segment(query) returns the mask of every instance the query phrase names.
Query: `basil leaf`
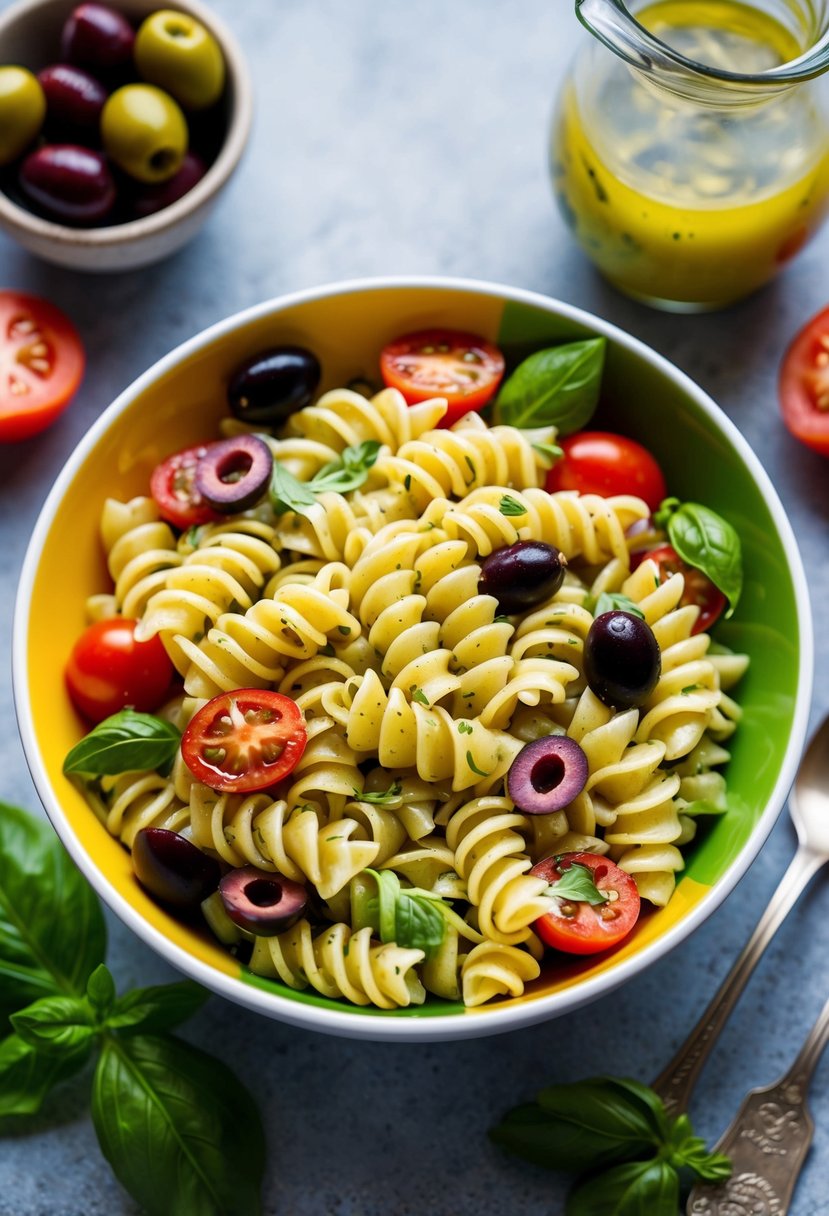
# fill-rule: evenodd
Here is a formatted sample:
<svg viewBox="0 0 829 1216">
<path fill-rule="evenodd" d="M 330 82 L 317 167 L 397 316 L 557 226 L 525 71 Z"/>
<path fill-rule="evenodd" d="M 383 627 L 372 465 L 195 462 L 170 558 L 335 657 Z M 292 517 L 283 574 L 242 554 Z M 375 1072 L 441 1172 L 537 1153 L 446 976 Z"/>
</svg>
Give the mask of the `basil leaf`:
<svg viewBox="0 0 829 1216">
<path fill-rule="evenodd" d="M 565 1207 L 566 1216 L 677 1216 L 680 1199 L 679 1176 L 667 1162 L 658 1158 L 650 1161 L 633 1161 L 618 1165 L 578 1185 L 569 1196 Z"/>
<path fill-rule="evenodd" d="M 583 1142 L 584 1138 L 572 1125 L 563 1124 L 556 1116 L 545 1111 L 535 1103 L 528 1103 L 507 1111 L 501 1122 L 490 1129 L 488 1134 L 492 1141 L 507 1151 L 544 1168 L 573 1170 L 577 1172 L 592 1167 L 594 1159 L 589 1153 L 589 1146 Z M 569 1150 L 571 1136 L 576 1137 L 577 1155 L 575 1160 Z"/>
<path fill-rule="evenodd" d="M 668 1123 L 662 1104 L 653 1092 L 635 1082 L 620 1078 L 596 1077 L 572 1083 L 548 1087 L 538 1093 L 537 1102 L 546 1116 L 553 1117 L 559 1122 L 555 1168 L 569 1169 L 576 1172 L 600 1163 L 610 1164 L 640 1156 L 660 1146 L 668 1136 Z"/>
<path fill-rule="evenodd" d="M 308 486 L 313 492 L 332 491 L 343 493 L 359 488 L 366 481 L 370 468 L 376 463 L 381 447 L 380 441 L 366 440 L 358 445 L 347 447 L 342 453 L 340 459 L 324 466 L 312 479 Z"/>
<path fill-rule="evenodd" d="M 150 714 L 125 709 L 96 725 L 89 734 L 71 749 L 64 762 L 63 769 L 64 774 L 78 773 L 88 776 L 117 775 L 125 772 L 151 770 L 167 772 L 180 746 L 181 733 L 169 722 Z"/>
<path fill-rule="evenodd" d="M 592 613 L 596 618 L 606 612 L 617 611 L 623 611 L 644 620 L 645 616 L 640 607 L 628 597 L 620 593 L 614 593 L 602 592 L 597 599 Z"/>
<path fill-rule="evenodd" d="M 585 902 L 594 906 L 608 902 L 609 897 L 597 889 L 592 870 L 580 863 L 572 862 L 567 869 L 561 871 L 561 877 L 549 886 L 546 893 L 564 901 Z"/>
<path fill-rule="evenodd" d="M 376 904 L 377 914 L 375 923 L 374 912 L 374 901 L 370 900 L 368 904 L 370 922 L 376 925 L 382 942 L 391 942 L 395 941 L 396 923 L 396 911 L 397 899 L 401 889 L 399 880 L 392 870 L 377 871 L 368 868 L 365 872 L 373 876 L 377 883 L 378 892 Z"/>
<path fill-rule="evenodd" d="M 395 940 L 399 946 L 423 950 L 427 957 L 442 944 L 445 935 L 446 921 L 440 909 L 439 902 L 422 896 L 409 894 L 405 890 L 400 893 L 396 909 Z"/>
<path fill-rule="evenodd" d="M 738 534 L 731 524 L 709 508 L 696 503 L 684 503 L 670 515 L 666 524 L 670 541 L 679 556 L 688 564 L 702 571 L 719 589 L 730 602 L 725 618 L 732 616 L 741 595 L 743 580 L 741 543 Z"/>
<path fill-rule="evenodd" d="M 564 451 L 559 445 L 535 442 L 530 446 L 544 458 L 554 463 L 564 455 Z"/>
<path fill-rule="evenodd" d="M 115 983 L 111 973 L 105 965 L 101 963 L 92 973 L 87 984 L 86 994 L 91 1007 L 101 1019 L 105 1018 L 113 1007 L 116 995 Z"/>
<path fill-rule="evenodd" d="M 368 803 L 374 805 L 386 805 L 398 800 L 402 792 L 402 784 L 398 781 L 394 781 L 387 791 L 383 792 L 369 792 L 353 789 L 354 796 L 357 801 Z"/>
<path fill-rule="evenodd" d="M 527 509 L 522 503 L 508 494 L 503 494 L 499 504 L 499 510 L 501 514 L 507 517 L 516 516 L 527 514 Z"/>
<path fill-rule="evenodd" d="M 546 349 L 532 354 L 518 366 L 502 386 L 495 405 L 494 416 L 496 422 L 520 428 L 554 425 L 560 433 L 565 435 L 583 428 L 592 416 L 598 402 L 606 345 L 605 338 L 592 338 Z"/>
<path fill-rule="evenodd" d="M 670 1139 L 674 1147 L 669 1159 L 671 1164 L 679 1169 L 684 1167 L 692 1171 L 695 1176 L 710 1182 L 721 1182 L 732 1175 L 732 1163 L 728 1157 L 719 1152 L 709 1152 L 703 1139 L 694 1135 L 687 1113 L 676 1118 L 671 1130 Z"/>
<path fill-rule="evenodd" d="M 21 1039 L 43 1054 L 61 1056 L 73 1053 L 86 1044 L 90 1044 L 98 1032 L 95 1016 L 86 998 L 63 996 L 51 996 L 42 998 L 23 1009 L 10 1015 L 11 1024 Z"/>
<path fill-rule="evenodd" d="M 310 508 L 316 505 L 316 497 L 308 486 L 290 473 L 280 462 L 275 459 L 269 489 L 269 499 L 274 511 L 278 514 L 291 511 L 308 516 Z"/>
<path fill-rule="evenodd" d="M 98 898 L 68 857 L 50 826 L 16 808 L 0 803 L 0 1011 L 2 1017 L 46 995 L 84 993 L 89 976 L 106 954 L 106 929 Z"/>
<path fill-rule="evenodd" d="M 107 1027 L 130 1033 L 155 1033 L 172 1029 L 195 1014 L 208 998 L 209 993 L 197 984 L 190 981 L 150 987 L 133 990 L 116 1001 L 106 1020 Z"/>
<path fill-rule="evenodd" d="M 11 1034 L 0 1042 L 0 1117 L 15 1115 L 28 1115 L 37 1113 L 54 1085 L 76 1073 L 84 1066 L 92 1045 L 91 1039 L 84 1043 L 76 1050 L 60 1056 L 43 1054 L 16 1034 Z"/>
<path fill-rule="evenodd" d="M 149 1216 L 257 1216 L 261 1211 L 260 1193 L 265 1161 L 265 1145 L 260 1119 L 251 1095 L 221 1061 L 171 1036 L 137 1036 L 125 1039 L 107 1038 L 96 1070 L 92 1099 L 92 1115 L 99 1143 L 117 1178 Z"/>
</svg>

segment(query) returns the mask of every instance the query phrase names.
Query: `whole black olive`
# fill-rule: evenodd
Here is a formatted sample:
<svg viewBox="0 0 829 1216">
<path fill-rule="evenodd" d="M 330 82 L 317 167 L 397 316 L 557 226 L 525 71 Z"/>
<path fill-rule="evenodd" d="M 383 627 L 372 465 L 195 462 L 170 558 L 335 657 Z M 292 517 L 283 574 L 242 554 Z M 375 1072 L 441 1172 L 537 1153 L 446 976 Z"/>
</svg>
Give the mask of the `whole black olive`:
<svg viewBox="0 0 829 1216">
<path fill-rule="evenodd" d="M 525 746 L 512 763 L 507 776 L 507 789 L 509 796 L 519 809 L 529 814 L 550 814 L 570 804 L 583 789 L 588 775 L 588 762 L 585 753 L 576 741 L 564 735 L 551 735 L 536 740 Z"/>
<path fill-rule="evenodd" d="M 292 413 L 309 405 L 316 391 L 321 377 L 320 361 L 309 351 L 299 346 L 282 346 L 255 355 L 235 371 L 228 385 L 228 404 L 234 416 L 247 423 L 271 426 L 281 424 Z"/>
<path fill-rule="evenodd" d="M 132 861 L 136 876 L 143 887 L 161 902 L 177 909 L 195 909 L 218 886 L 221 872 L 218 861 L 203 852 L 179 833 L 165 829 L 151 827 L 142 829 L 137 833 L 132 846 Z"/>
<path fill-rule="evenodd" d="M 661 657 L 659 645 L 650 627 L 644 619 L 624 611 L 609 611 L 596 618 L 588 633 L 584 650 L 584 670 L 587 681 L 594 694 L 606 705 L 619 708 L 637 707 L 644 702 L 657 684 L 661 670 Z"/>
<path fill-rule="evenodd" d="M 503 613 L 512 614 L 524 612 L 552 597 L 562 585 L 567 565 L 566 556 L 555 546 L 540 541 L 517 541 L 511 545 L 496 550 L 483 561 L 478 587 L 479 593 L 495 596 Z"/>
<path fill-rule="evenodd" d="M 247 434 L 209 444 L 197 464 L 195 474 L 195 487 L 205 501 L 217 511 L 228 513 L 245 510 L 259 502 L 269 485 L 273 467 L 273 459 L 268 445 L 256 435 Z"/>
<path fill-rule="evenodd" d="M 239 926 L 259 936 L 273 936 L 292 926 L 304 913 L 307 903 L 307 893 L 305 887 L 276 873 L 271 873 L 250 866 L 232 870 L 221 879 L 219 891 L 229 917 Z"/>
</svg>

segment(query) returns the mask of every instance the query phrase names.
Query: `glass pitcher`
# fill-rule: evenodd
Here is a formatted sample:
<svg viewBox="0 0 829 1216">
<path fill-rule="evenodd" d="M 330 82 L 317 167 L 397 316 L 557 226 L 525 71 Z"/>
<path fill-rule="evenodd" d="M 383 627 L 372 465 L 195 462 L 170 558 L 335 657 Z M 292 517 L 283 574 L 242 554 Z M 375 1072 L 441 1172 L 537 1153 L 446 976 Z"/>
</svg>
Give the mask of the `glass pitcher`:
<svg viewBox="0 0 829 1216">
<path fill-rule="evenodd" d="M 689 312 L 719 308 L 745 296 L 772 278 L 815 232 L 829 207 L 829 130 L 825 108 L 825 71 L 829 63 L 829 0 L 648 0 L 627 6 L 622 0 L 576 0 L 577 15 L 594 37 L 585 44 L 563 86 L 552 127 L 552 167 L 556 194 L 564 217 L 587 254 L 610 282 L 627 294 L 656 307 Z"/>
</svg>

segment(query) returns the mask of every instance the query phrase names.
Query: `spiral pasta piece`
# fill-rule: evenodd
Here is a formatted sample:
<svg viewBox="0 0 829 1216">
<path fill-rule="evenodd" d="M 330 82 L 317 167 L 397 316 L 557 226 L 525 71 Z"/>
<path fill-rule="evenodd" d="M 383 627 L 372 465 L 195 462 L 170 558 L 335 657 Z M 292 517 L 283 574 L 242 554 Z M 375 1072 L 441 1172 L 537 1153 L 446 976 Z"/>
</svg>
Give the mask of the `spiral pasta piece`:
<svg viewBox="0 0 829 1216">
<path fill-rule="evenodd" d="M 173 780 L 153 771 L 135 771 L 100 778 L 97 786 L 85 785 L 85 794 L 109 833 L 131 850 L 138 832 L 145 828 L 160 828 L 189 835 L 190 818 L 189 807 L 178 798 Z"/>
<path fill-rule="evenodd" d="M 461 967 L 462 994 L 465 1006 L 476 1007 L 496 997 L 505 996 L 517 997 L 522 995 L 527 982 L 538 978 L 540 971 L 539 963 L 523 949 L 497 942 L 486 941 L 473 948 L 465 958 Z"/>
<path fill-rule="evenodd" d="M 409 407 L 401 393 L 393 388 L 386 388 L 369 399 L 349 389 L 334 389 L 322 395 L 316 403 L 297 412 L 289 419 L 287 435 L 301 435 L 326 445 L 338 453 L 348 446 L 355 446 L 367 440 L 376 440 L 395 453 L 401 445 L 433 429 L 446 413 L 447 404 L 444 398 L 436 398 Z"/>
<path fill-rule="evenodd" d="M 182 563 L 182 558 L 177 552 L 175 535 L 169 525 L 160 519 L 154 500 L 148 497 L 136 497 L 125 504 L 109 497 L 104 504 L 100 526 L 109 572 L 114 584 L 113 596 L 104 598 L 109 602 L 99 611 L 93 606 L 88 614 L 94 618 L 121 613 L 130 619 L 140 619 L 153 595 L 165 587 L 168 573 Z"/>
</svg>

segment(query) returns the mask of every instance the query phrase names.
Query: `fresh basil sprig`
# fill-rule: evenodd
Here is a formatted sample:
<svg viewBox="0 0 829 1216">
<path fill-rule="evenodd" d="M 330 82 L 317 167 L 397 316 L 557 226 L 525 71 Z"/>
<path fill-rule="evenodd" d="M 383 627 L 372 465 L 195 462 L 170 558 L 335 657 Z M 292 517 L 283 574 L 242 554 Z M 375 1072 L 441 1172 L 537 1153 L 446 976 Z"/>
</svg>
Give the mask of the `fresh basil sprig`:
<svg viewBox="0 0 829 1216">
<path fill-rule="evenodd" d="M 645 1213 L 649 1216 L 677 1216 L 681 1177 L 692 1176 L 715 1182 L 728 1177 L 732 1168 L 725 1155 L 709 1152 L 701 1138 L 694 1136 L 687 1114 L 671 1121 L 662 1102 L 652 1089 L 632 1079 L 604 1076 L 550 1087 L 539 1092 L 535 1101 L 512 1109 L 490 1132 L 491 1139 L 506 1150 L 538 1165 L 582 1176 L 571 1191 L 566 1204 L 566 1216 L 616 1216 L 620 1213 Z"/>
<path fill-rule="evenodd" d="M 441 909 L 442 901 L 440 897 L 419 889 L 403 889 L 395 872 L 390 870 L 378 871 L 368 868 L 365 872 L 377 881 L 377 898 L 367 900 L 366 915 L 368 921 L 378 932 L 383 943 L 394 942 L 399 946 L 423 950 L 427 957 L 443 943 L 447 921 Z"/>
<path fill-rule="evenodd" d="M 589 867 L 577 862 L 572 862 L 568 867 L 560 872 L 561 876 L 547 888 L 547 894 L 562 900 L 574 902 L 585 902 L 594 906 L 608 902 L 609 897 L 599 890 L 593 877 L 593 873 Z"/>
<path fill-rule="evenodd" d="M 168 772 L 180 745 L 181 733 L 170 722 L 150 714 L 125 709 L 98 724 L 70 750 L 64 762 L 63 771 L 67 775 L 76 773 L 88 776 L 117 775 L 124 772 L 154 770 L 164 773 Z"/>
<path fill-rule="evenodd" d="M 683 561 L 704 573 L 726 597 L 730 603 L 725 618 L 732 616 L 740 597 L 743 584 L 742 553 L 739 535 L 730 523 L 708 507 L 692 502 L 681 503 L 677 498 L 668 498 L 662 502 L 654 517 L 655 524 L 666 529 L 671 544 Z"/>
<path fill-rule="evenodd" d="M 593 603 L 589 596 L 585 605 L 592 614 L 597 617 L 607 612 L 616 611 L 623 611 L 645 620 L 645 616 L 640 607 L 628 597 L 621 593 L 602 592 Z"/>
<path fill-rule="evenodd" d="M 592 416 L 598 403 L 606 346 L 605 338 L 591 338 L 548 348 L 532 354 L 520 364 L 502 385 L 494 407 L 494 422 L 526 429 L 552 424 L 560 434 L 566 435 L 583 428 Z"/>
<path fill-rule="evenodd" d="M 325 491 L 344 493 L 357 489 L 363 485 L 380 452 L 381 444 L 375 440 L 366 440 L 359 444 L 345 448 L 338 460 L 326 464 L 307 482 L 302 482 L 287 470 L 278 460 L 274 461 L 269 492 L 270 503 L 278 515 L 290 510 L 306 516 L 316 502 L 316 495 Z"/>
<path fill-rule="evenodd" d="M 36 1115 L 54 1086 L 79 1072 L 96 1050 L 98 1055 L 92 1086 L 92 1116 L 101 1147 L 117 1178 L 149 1216 L 259 1216 L 265 1140 L 255 1102 L 223 1063 L 168 1033 L 197 1010 L 209 994 L 191 981 L 135 990 L 118 997 L 113 977 L 104 964 L 106 933 L 100 903 L 47 826 L 17 808 L 0 804 L 0 1007 L 13 1029 L 0 1042 L 0 1116 Z"/>
</svg>

